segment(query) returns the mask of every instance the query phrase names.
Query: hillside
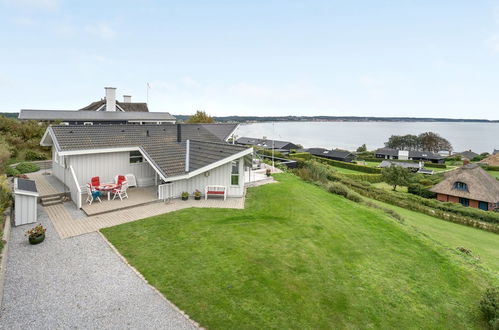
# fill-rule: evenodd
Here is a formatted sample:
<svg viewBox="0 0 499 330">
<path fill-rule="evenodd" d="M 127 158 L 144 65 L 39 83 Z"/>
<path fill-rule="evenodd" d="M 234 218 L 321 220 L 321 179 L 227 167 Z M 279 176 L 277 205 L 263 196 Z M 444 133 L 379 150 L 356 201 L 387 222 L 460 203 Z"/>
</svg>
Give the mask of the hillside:
<svg viewBox="0 0 499 330">
<path fill-rule="evenodd" d="M 102 230 L 104 234 L 145 278 L 168 298 L 203 326 L 216 329 L 236 328 L 241 329 L 283 328 L 308 329 L 353 328 L 443 328 L 483 328 L 477 304 L 483 291 L 494 279 L 459 256 L 415 231 L 377 211 L 329 193 L 290 174 L 276 175 L 281 182 L 249 189 L 245 210 L 201 209 L 188 209 Z"/>
</svg>

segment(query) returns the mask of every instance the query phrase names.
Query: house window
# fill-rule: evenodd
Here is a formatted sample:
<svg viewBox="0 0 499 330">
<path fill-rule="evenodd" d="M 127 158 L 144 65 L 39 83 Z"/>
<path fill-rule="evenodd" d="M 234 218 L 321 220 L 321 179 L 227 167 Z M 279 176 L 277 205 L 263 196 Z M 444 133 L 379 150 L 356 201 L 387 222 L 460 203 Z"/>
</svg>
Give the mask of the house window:
<svg viewBox="0 0 499 330">
<path fill-rule="evenodd" d="M 459 204 L 460 203 L 464 206 L 468 207 L 469 205 L 469 199 L 465 198 L 461 198 L 460 196 L 459 200 Z"/>
<path fill-rule="evenodd" d="M 454 189 L 458 190 L 467 191 L 468 191 L 468 188 L 466 183 L 462 182 L 455 182 L 454 185 Z"/>
<path fill-rule="evenodd" d="M 131 151 L 130 154 L 130 163 L 132 164 L 139 163 L 143 163 L 143 157 L 140 151 Z"/>
<path fill-rule="evenodd" d="M 239 161 L 234 161 L 232 162 L 231 177 L 231 185 L 239 185 Z"/>
</svg>

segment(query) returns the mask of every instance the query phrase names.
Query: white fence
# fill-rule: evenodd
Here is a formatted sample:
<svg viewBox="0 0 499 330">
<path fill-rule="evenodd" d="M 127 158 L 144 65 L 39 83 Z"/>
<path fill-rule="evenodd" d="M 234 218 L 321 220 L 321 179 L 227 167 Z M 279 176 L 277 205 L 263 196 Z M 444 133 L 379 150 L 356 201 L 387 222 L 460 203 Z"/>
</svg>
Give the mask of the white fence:
<svg viewBox="0 0 499 330">
<path fill-rule="evenodd" d="M 158 185 L 158 199 L 165 201 L 173 198 L 173 183 L 165 183 L 167 184 Z"/>
</svg>

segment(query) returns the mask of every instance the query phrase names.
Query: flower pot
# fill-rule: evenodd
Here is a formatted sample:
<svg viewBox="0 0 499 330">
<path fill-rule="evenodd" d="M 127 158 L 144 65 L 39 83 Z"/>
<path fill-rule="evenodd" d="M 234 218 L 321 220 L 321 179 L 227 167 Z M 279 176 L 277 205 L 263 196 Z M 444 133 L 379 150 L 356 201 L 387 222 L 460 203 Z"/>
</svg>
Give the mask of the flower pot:
<svg viewBox="0 0 499 330">
<path fill-rule="evenodd" d="M 201 200 L 201 196 L 195 196 L 195 200 Z"/>
<path fill-rule="evenodd" d="M 40 234 L 42 235 L 34 236 L 29 236 L 29 243 L 33 245 L 39 244 L 39 243 L 43 242 L 45 238 L 45 234 Z"/>
<path fill-rule="evenodd" d="M 187 201 L 188 200 L 188 196 L 186 197 L 182 196 L 181 198 L 183 201 Z"/>
</svg>

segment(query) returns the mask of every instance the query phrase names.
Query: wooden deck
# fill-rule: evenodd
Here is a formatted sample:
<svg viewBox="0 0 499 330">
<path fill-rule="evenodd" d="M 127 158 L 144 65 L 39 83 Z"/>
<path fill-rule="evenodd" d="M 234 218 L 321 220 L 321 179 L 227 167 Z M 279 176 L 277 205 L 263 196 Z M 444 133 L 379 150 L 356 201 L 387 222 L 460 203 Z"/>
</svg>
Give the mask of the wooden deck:
<svg viewBox="0 0 499 330">
<path fill-rule="evenodd" d="M 127 190 L 128 198 L 121 200 L 117 197 L 112 201 L 113 195 L 111 193 L 111 200 L 108 200 L 107 193 L 100 197 L 102 202 L 95 201 L 90 205 L 86 203 L 87 195 L 82 195 L 83 204 L 82 209 L 87 216 L 92 216 L 105 213 L 129 208 L 147 204 L 154 202 L 158 202 L 157 195 L 157 188 L 155 187 L 139 188 L 130 188 Z"/>
<path fill-rule="evenodd" d="M 63 188 L 59 189 L 55 187 L 47 180 L 47 175 L 45 175 L 39 172 L 34 172 L 36 173 L 31 173 L 27 174 L 28 178 L 35 181 L 36 186 L 40 197 L 43 197 L 55 195 L 62 193 L 64 193 L 64 192 Z"/>
<path fill-rule="evenodd" d="M 179 199 L 175 199 L 167 203 L 161 201 L 145 205 L 132 207 L 130 208 L 77 219 L 72 218 L 70 213 L 63 204 L 48 206 L 45 209 L 57 232 L 62 239 L 97 231 L 102 228 L 109 227 L 138 220 L 145 218 L 175 211 L 186 208 L 196 207 L 203 208 L 219 208 L 244 209 L 244 197 L 242 198 L 228 198 L 225 200 L 218 198 L 197 201 L 192 199 L 185 201 Z"/>
</svg>

